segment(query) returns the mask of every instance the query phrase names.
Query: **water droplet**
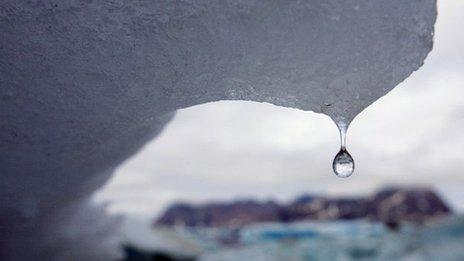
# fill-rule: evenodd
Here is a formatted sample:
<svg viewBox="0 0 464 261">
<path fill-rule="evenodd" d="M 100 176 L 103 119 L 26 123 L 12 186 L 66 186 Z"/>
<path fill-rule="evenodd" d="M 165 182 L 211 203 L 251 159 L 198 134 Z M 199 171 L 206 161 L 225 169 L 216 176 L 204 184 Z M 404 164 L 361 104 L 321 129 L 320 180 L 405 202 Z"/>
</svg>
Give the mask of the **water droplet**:
<svg viewBox="0 0 464 261">
<path fill-rule="evenodd" d="M 352 157 L 346 149 L 346 133 L 348 126 L 345 122 L 341 121 L 337 123 L 337 125 L 340 132 L 341 149 L 334 158 L 332 166 L 335 173 L 338 177 L 345 178 L 351 176 L 354 171 L 355 166 L 354 161 Z"/>
<path fill-rule="evenodd" d="M 354 161 L 350 154 L 344 149 L 341 149 L 337 154 L 334 159 L 332 167 L 336 175 L 341 178 L 347 178 L 347 177 L 351 176 L 354 170 Z"/>
</svg>

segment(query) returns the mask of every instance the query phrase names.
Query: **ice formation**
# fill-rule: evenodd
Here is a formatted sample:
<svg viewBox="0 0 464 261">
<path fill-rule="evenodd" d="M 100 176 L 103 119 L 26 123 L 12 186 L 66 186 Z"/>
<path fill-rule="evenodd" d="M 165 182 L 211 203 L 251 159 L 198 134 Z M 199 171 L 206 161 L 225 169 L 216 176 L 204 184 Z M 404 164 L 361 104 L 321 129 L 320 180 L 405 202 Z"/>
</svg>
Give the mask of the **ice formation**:
<svg viewBox="0 0 464 261">
<path fill-rule="evenodd" d="M 420 67 L 431 48 L 436 11 L 435 0 L 409 1 L 396 0 L 266 1 L 251 0 L 210 1 L 202 0 L 188 1 L 95 1 L 87 0 L 53 1 L 6 0 L 0 3 L 0 232 L 0 259 L 39 257 L 53 260 L 77 252 L 87 258 L 93 253 L 103 254 L 109 248 L 96 243 L 84 246 L 75 242 L 89 237 L 89 242 L 105 242 L 90 238 L 105 235 L 108 228 L 86 230 L 90 225 L 88 207 L 83 207 L 89 195 L 106 181 L 115 167 L 158 133 L 177 109 L 216 100 L 250 100 L 325 113 L 337 121 L 349 122 L 364 108 L 386 93 Z"/>
</svg>

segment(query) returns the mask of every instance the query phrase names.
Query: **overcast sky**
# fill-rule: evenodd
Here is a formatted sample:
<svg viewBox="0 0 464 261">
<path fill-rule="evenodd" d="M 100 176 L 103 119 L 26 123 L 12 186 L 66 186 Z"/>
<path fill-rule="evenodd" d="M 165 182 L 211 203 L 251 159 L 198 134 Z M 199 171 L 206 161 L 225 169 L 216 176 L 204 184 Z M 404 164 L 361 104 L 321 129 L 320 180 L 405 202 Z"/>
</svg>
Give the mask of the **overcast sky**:
<svg viewBox="0 0 464 261">
<path fill-rule="evenodd" d="M 380 186 L 387 184 L 415 184 L 434 185 L 457 209 L 464 209 L 464 79 L 464 0 L 441 0 L 439 4 L 439 14 L 435 29 L 435 45 L 422 68 L 388 94 L 367 108 L 354 119 L 348 132 L 348 149 L 356 161 L 356 170 L 352 177 L 345 179 L 336 178 L 331 168 L 333 158 L 339 149 L 338 131 L 332 121 L 325 115 L 274 106 L 269 104 L 248 102 L 219 102 L 201 105 L 178 111 L 174 119 L 159 136 L 119 168 L 115 176 L 96 196 L 98 201 L 110 201 L 110 211 L 133 214 L 145 217 L 156 215 L 173 200 L 201 201 L 253 197 L 287 200 L 306 192 L 325 193 L 336 195 L 368 193 Z"/>
</svg>

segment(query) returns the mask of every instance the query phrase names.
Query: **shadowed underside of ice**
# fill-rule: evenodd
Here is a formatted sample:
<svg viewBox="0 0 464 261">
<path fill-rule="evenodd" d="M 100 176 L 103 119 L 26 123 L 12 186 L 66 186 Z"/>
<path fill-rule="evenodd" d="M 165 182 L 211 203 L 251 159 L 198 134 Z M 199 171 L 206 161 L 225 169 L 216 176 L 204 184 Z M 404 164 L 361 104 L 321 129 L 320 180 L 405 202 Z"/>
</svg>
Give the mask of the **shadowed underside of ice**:
<svg viewBox="0 0 464 261">
<path fill-rule="evenodd" d="M 7 0 L 0 3 L 0 214 L 1 254 L 3 259 L 32 255 L 51 259 L 63 257 L 63 253 L 82 246 L 74 242 L 93 235 L 82 235 L 71 228 L 79 224 L 90 224 L 82 207 L 88 195 L 103 184 L 116 166 L 159 132 L 177 109 L 218 100 L 251 100 L 324 113 L 336 120 L 350 121 L 364 108 L 386 93 L 420 67 L 431 48 L 436 9 L 434 0 L 410 1 L 391 0 L 275 1 L 103 1 L 37 1 Z M 96 252 L 97 244 L 91 244 L 76 252 L 87 257 Z"/>
</svg>

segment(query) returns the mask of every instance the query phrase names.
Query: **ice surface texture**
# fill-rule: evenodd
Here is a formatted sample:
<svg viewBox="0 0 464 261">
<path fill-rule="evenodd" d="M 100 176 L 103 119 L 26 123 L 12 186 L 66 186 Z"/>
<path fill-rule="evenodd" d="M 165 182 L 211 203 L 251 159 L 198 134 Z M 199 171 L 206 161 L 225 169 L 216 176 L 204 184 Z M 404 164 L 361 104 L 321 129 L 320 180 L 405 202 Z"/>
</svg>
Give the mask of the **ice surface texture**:
<svg viewBox="0 0 464 261">
<path fill-rule="evenodd" d="M 52 245 L 83 237 L 70 233 L 61 233 L 67 240 L 37 243 L 43 235 L 58 235 L 59 226 L 49 226 L 52 217 L 62 216 L 62 222 L 76 223 L 75 208 L 68 207 L 82 201 L 109 178 L 113 169 L 159 132 L 176 109 L 218 100 L 251 100 L 324 113 L 336 120 L 349 121 L 364 108 L 390 90 L 419 67 L 432 47 L 432 36 L 436 13 L 435 0 L 405 0 L 259 1 L 248 0 L 212 1 L 154 1 L 150 0 L 128 1 L 96 1 L 86 0 L 50 1 L 3 0 L 0 4 L 0 207 L 1 260 L 12 258 L 11 253 L 38 256 L 45 253 L 49 259 L 56 258 L 57 253 L 71 248 Z"/>
</svg>

